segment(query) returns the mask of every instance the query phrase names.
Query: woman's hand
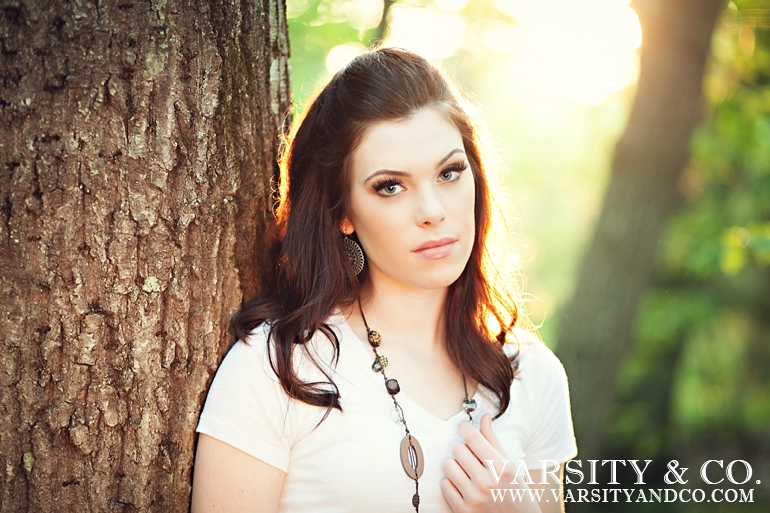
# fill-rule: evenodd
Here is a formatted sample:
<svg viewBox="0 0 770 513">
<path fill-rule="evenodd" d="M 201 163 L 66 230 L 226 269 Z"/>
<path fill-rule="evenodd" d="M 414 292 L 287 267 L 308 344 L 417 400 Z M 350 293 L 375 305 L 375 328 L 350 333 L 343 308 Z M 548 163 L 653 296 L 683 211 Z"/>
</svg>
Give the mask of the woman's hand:
<svg viewBox="0 0 770 513">
<path fill-rule="evenodd" d="M 465 441 L 453 449 L 453 459 L 448 460 L 442 468 L 447 478 L 441 482 L 442 493 L 455 513 L 502 512 L 531 513 L 540 513 L 540 508 L 529 494 L 527 485 L 522 476 L 514 480 L 516 465 L 506 464 L 497 480 L 493 476 L 485 461 L 492 460 L 497 465 L 502 465 L 502 460 L 508 460 L 502 447 L 491 427 L 491 416 L 487 413 L 482 417 L 479 430 L 466 421 L 462 422 L 458 428 Z M 507 492 L 502 499 L 494 500 L 491 489 L 522 489 L 521 500 L 515 499 Z"/>
</svg>

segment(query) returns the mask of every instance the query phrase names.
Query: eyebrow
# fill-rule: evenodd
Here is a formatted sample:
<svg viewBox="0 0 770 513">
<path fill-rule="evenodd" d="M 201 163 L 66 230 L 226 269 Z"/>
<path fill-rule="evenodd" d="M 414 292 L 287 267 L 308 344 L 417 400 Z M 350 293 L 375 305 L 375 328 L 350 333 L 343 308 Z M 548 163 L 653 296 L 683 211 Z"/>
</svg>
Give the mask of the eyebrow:
<svg viewBox="0 0 770 513">
<path fill-rule="evenodd" d="M 385 174 L 399 176 L 409 176 L 410 173 L 402 171 L 386 169 L 381 169 L 369 175 L 364 182 L 365 183 L 378 176 Z M 456 153 L 465 153 L 463 149 L 459 148 L 454 148 L 456 149 L 451 150 L 448 154 L 437 163 L 436 167 L 440 167 Z"/>
</svg>

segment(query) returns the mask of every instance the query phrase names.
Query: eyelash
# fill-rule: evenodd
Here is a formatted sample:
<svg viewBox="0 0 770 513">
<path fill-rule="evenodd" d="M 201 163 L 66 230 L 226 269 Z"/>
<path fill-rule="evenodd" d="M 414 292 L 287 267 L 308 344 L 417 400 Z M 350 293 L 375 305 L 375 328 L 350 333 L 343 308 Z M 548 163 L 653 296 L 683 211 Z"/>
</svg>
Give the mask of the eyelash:
<svg viewBox="0 0 770 513">
<path fill-rule="evenodd" d="M 380 193 L 384 190 L 389 187 L 395 186 L 399 186 L 403 187 L 403 183 L 399 180 L 390 178 L 382 178 L 375 182 L 372 186 L 376 193 Z M 381 194 L 384 196 L 390 196 L 395 194 Z"/>
<path fill-rule="evenodd" d="M 375 182 L 372 186 L 376 193 L 380 193 L 388 187 L 397 186 L 403 187 L 403 183 L 401 180 L 384 177 Z M 463 162 L 450 165 L 443 169 L 439 174 L 440 177 L 447 173 L 461 173 L 467 169 L 467 163 Z M 441 181 L 448 182 L 454 181 L 450 179 L 443 180 Z M 383 196 L 391 196 L 397 193 L 391 194 L 383 194 Z"/>
<path fill-rule="evenodd" d="M 467 169 L 467 163 L 462 162 L 454 164 L 448 166 L 441 171 L 440 176 L 446 173 L 451 172 L 461 173 Z"/>
</svg>

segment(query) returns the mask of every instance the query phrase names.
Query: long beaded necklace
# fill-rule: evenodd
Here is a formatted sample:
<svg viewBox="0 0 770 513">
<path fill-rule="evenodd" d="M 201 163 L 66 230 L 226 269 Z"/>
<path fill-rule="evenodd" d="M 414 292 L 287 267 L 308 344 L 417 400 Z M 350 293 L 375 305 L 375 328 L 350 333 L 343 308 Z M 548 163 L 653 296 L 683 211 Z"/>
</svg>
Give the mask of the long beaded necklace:
<svg viewBox="0 0 770 513">
<path fill-rule="evenodd" d="M 375 359 L 372 365 L 372 370 L 379 373 L 383 376 L 386 389 L 393 401 L 398 420 L 404 427 L 405 435 L 400 444 L 400 457 L 403 468 L 408 477 L 415 481 L 415 492 L 412 498 L 412 503 L 416 513 L 419 513 L 420 498 L 419 493 L 419 479 L 422 475 L 424 470 L 424 458 L 422 449 L 419 443 L 409 430 L 403 411 L 396 398 L 396 394 L 400 393 L 400 387 L 396 379 L 388 378 L 385 372 L 385 368 L 388 364 L 388 360 L 385 356 L 378 353 L 378 348 L 381 344 L 382 340 L 381 336 L 377 331 L 371 330 L 366 320 L 359 297 L 358 304 L 360 313 L 367 332 L 367 338 L 375 354 Z M 473 422 L 472 413 L 476 408 L 476 400 L 468 397 L 466 380 L 463 373 L 464 396 L 462 406 L 470 421 Z"/>
</svg>

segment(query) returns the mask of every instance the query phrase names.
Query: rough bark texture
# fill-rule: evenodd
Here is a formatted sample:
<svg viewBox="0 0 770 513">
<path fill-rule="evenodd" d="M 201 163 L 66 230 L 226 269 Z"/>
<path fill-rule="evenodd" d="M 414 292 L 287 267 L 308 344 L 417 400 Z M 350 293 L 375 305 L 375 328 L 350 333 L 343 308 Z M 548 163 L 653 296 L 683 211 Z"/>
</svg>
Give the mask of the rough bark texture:
<svg viewBox="0 0 770 513">
<path fill-rule="evenodd" d="M 283 0 L 79 1 L 5 1 L 0 2 L 0 422 L 0 511 L 188 511 L 195 424 L 211 378 L 229 342 L 227 322 L 242 301 L 256 293 L 257 238 L 267 220 L 278 137 L 288 102 L 288 45 Z"/>
<path fill-rule="evenodd" d="M 713 30 L 722 0 L 637 0 L 634 5 L 640 18 L 644 38 L 641 56 L 641 70 L 637 93 L 626 132 L 617 144 L 610 181 L 594 237 L 580 270 L 575 293 L 563 319 L 558 346 L 558 353 L 569 375 L 576 434 L 583 459 L 600 458 L 601 445 L 608 414 L 614 398 L 618 370 L 631 343 L 635 317 L 639 303 L 652 278 L 656 245 L 666 221 L 682 202 L 678 182 L 689 157 L 688 144 L 702 108 L 702 76 Z"/>
</svg>

